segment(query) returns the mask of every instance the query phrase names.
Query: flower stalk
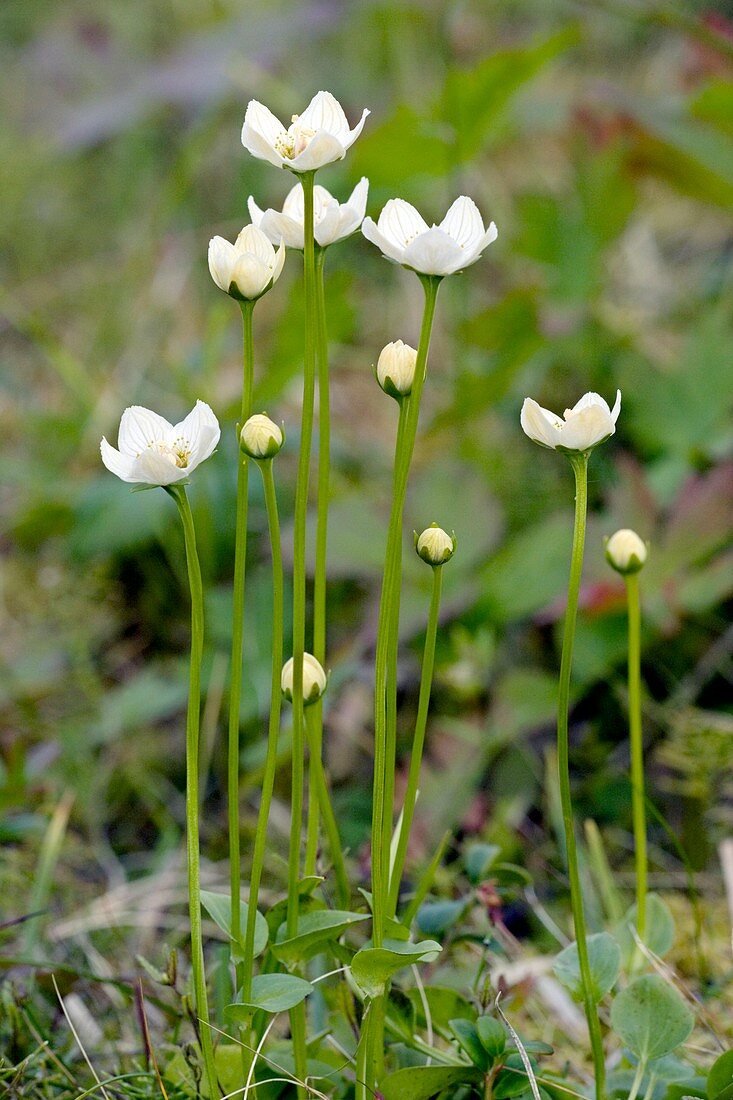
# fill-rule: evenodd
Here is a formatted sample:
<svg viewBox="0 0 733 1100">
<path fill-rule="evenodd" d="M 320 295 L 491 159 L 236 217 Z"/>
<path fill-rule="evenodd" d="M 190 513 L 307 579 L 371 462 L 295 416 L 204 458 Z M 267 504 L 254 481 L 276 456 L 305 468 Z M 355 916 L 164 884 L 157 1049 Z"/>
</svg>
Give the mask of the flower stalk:
<svg viewBox="0 0 733 1100">
<path fill-rule="evenodd" d="M 640 654 L 641 616 L 638 572 L 630 572 L 625 575 L 628 613 L 628 692 L 633 824 L 635 850 L 637 930 L 640 940 L 644 943 L 646 934 L 646 906 L 648 879 L 647 835 L 646 826 L 644 762 L 641 711 Z"/>
<path fill-rule="evenodd" d="M 569 766 L 569 708 L 570 686 L 579 594 L 583 565 L 587 509 L 587 472 L 589 455 L 586 451 L 568 454 L 575 476 L 575 514 L 567 606 L 564 626 L 559 687 L 557 729 L 559 784 L 572 910 L 578 953 L 584 1007 L 590 1036 L 595 1075 L 595 1088 L 596 1100 L 603 1100 L 605 1093 L 605 1064 L 600 1024 L 594 999 L 581 883 L 574 825 Z"/>
<path fill-rule="evenodd" d="M 237 427 L 238 455 L 235 530 L 235 547 L 231 663 L 228 724 L 227 781 L 231 912 L 232 916 L 232 936 L 235 941 L 241 940 L 241 869 L 239 792 L 240 770 L 240 715 L 243 669 L 243 647 L 248 504 L 249 461 L 239 445 L 239 432 L 251 414 L 254 364 L 252 319 L 255 302 L 251 300 L 240 301 L 243 325 L 243 378 L 240 422 Z M 246 975 L 244 964 L 237 968 L 237 985 L 241 987 Z"/>
<path fill-rule="evenodd" d="M 191 642 L 188 703 L 186 726 L 186 825 L 189 914 L 191 937 L 191 954 L 195 1009 L 209 1095 L 217 1098 L 220 1094 L 217 1082 L 207 997 L 204 959 L 200 891 L 199 761 L 201 674 L 204 628 L 203 588 L 193 519 L 185 488 L 180 484 L 165 487 L 177 504 L 183 528 L 191 604 Z"/>
<path fill-rule="evenodd" d="M 320 753 L 320 718 L 318 714 L 322 701 L 306 708 L 305 721 L 309 752 L 310 781 L 313 785 L 314 794 L 322 817 L 328 842 L 336 880 L 338 903 L 341 908 L 346 908 L 350 897 L 350 888 L 336 818 L 331 804 L 326 777 Z"/>
</svg>

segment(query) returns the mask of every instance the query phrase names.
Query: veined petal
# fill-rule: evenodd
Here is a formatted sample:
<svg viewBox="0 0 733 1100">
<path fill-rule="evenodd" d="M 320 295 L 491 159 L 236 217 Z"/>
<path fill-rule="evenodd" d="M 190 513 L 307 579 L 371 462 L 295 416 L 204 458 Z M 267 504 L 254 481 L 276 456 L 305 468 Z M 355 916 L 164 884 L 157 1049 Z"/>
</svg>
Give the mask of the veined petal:
<svg viewBox="0 0 733 1100">
<path fill-rule="evenodd" d="M 572 450 L 584 451 L 598 444 L 615 432 L 615 425 L 605 400 L 602 405 L 595 403 L 587 405 L 578 412 L 572 414 L 566 421 L 561 433 L 561 440 L 562 446 Z"/>
<path fill-rule="evenodd" d="M 339 239 L 340 215 L 340 205 L 334 200 L 330 205 L 324 208 L 319 219 L 314 223 L 314 235 L 317 243 L 323 247 L 330 245 Z"/>
<path fill-rule="evenodd" d="M 118 450 L 110 445 L 106 438 L 103 437 L 100 444 L 100 451 L 103 463 L 108 470 L 126 482 L 134 482 L 135 479 L 132 472 L 136 459 L 129 455 L 124 455 Z"/>
<path fill-rule="evenodd" d="M 541 406 L 532 399 L 526 398 L 522 407 L 520 420 L 522 428 L 527 436 L 537 443 L 553 449 L 562 442 L 562 422 L 555 414 Z"/>
<path fill-rule="evenodd" d="M 283 269 L 286 256 L 286 246 L 284 240 L 281 238 L 277 252 L 275 255 L 274 263 L 272 271 L 272 284 L 274 284 L 278 279 Z"/>
<path fill-rule="evenodd" d="M 207 446 L 213 434 L 214 442 L 206 454 L 203 454 L 199 461 L 211 454 L 220 436 L 220 429 L 218 421 L 210 406 L 201 400 L 197 400 L 196 404 L 189 414 L 179 423 L 172 427 L 169 440 L 172 444 L 179 439 L 184 441 L 190 450 L 201 449 L 202 438 Z"/>
<path fill-rule="evenodd" d="M 283 241 L 288 248 L 303 250 L 303 224 L 292 217 L 273 209 L 269 209 L 264 212 L 261 223 L 261 227 L 273 244 Z"/>
<path fill-rule="evenodd" d="M 118 446 L 121 453 L 135 458 L 141 453 L 157 442 L 165 441 L 172 429 L 172 425 L 159 414 L 140 406 L 131 406 L 124 411 L 121 418 L 118 434 Z"/>
<path fill-rule="evenodd" d="M 297 172 L 311 171 L 343 158 L 346 150 L 340 139 L 324 130 L 320 130 L 310 140 L 304 150 L 291 160 L 286 162 L 288 167 Z"/>
<path fill-rule="evenodd" d="M 478 246 L 478 255 L 487 247 L 497 239 L 498 235 L 498 230 L 493 220 L 483 235 L 483 236 Z"/>
<path fill-rule="evenodd" d="M 304 218 L 304 196 L 302 184 L 298 182 L 290 190 L 283 203 L 282 212 L 289 217 L 298 222 L 302 225 Z M 315 193 L 319 185 L 314 185 L 314 202 L 315 200 Z"/>
<path fill-rule="evenodd" d="M 233 266 L 231 274 L 231 283 L 235 285 L 242 297 L 246 299 L 255 299 L 261 295 L 272 278 L 272 265 L 265 262 L 257 256 L 251 253 L 245 253 L 238 256 Z"/>
<path fill-rule="evenodd" d="M 316 184 L 314 187 L 314 221 L 316 225 L 326 216 L 329 210 L 335 207 L 338 208 L 339 204 L 332 194 L 326 188 Z"/>
<path fill-rule="evenodd" d="M 298 120 L 300 124 L 304 127 L 317 132 L 322 130 L 340 139 L 342 143 L 349 135 L 349 124 L 343 109 L 338 101 L 331 93 L 324 91 L 318 91 Z"/>
<path fill-rule="evenodd" d="M 447 275 L 455 272 L 471 262 L 457 243 L 440 228 L 434 226 L 414 239 L 405 249 L 402 262 L 407 266 L 422 274 L 435 275 Z"/>
<path fill-rule="evenodd" d="M 566 419 L 578 413 L 591 406 L 597 406 L 601 408 L 610 416 L 610 409 L 607 403 L 603 397 L 593 391 L 587 393 L 569 410 L 566 409 L 564 414 Z"/>
<path fill-rule="evenodd" d="M 485 232 L 482 218 L 475 203 L 468 196 L 460 196 L 451 206 L 439 227 L 468 252 L 478 248 L 480 242 L 483 238 Z"/>
<path fill-rule="evenodd" d="M 378 247 L 387 258 L 397 263 L 402 263 L 404 255 L 404 247 L 395 243 L 392 239 L 387 238 L 380 230 L 372 218 L 366 217 L 363 221 L 361 226 L 362 232 L 365 238 Z"/>
<path fill-rule="evenodd" d="M 369 109 L 365 108 L 360 120 L 350 132 L 344 141 L 344 146 L 347 151 L 360 135 L 363 129 L 366 119 L 370 113 Z"/>
<path fill-rule="evenodd" d="M 241 137 L 243 146 L 257 158 L 266 160 L 277 167 L 281 167 L 284 163 L 283 157 L 276 151 L 276 144 L 288 135 L 285 128 L 266 106 L 253 99 L 247 106 Z"/>
<path fill-rule="evenodd" d="M 231 272 L 235 256 L 235 248 L 230 242 L 219 236 L 216 236 L 209 241 L 208 256 L 208 264 L 211 276 L 217 286 L 227 293 L 231 280 Z"/>
<path fill-rule="evenodd" d="M 247 202 L 248 210 L 252 224 L 259 228 L 262 228 L 261 223 L 265 213 L 257 204 L 253 196 L 249 196 Z"/>
<path fill-rule="evenodd" d="M 178 467 L 172 457 L 167 456 L 149 447 L 135 460 L 132 473 L 134 481 L 154 485 L 169 485 L 186 478 L 190 472 L 188 467 Z"/>
<path fill-rule="evenodd" d="M 428 230 L 427 224 L 414 206 L 404 200 L 398 198 L 389 200 L 385 205 L 379 217 L 377 225 L 380 233 L 402 251 L 416 237 Z"/>
<path fill-rule="evenodd" d="M 621 406 L 621 393 L 620 389 L 617 389 L 616 397 L 613 408 L 611 411 L 611 418 L 615 427 L 620 412 Z"/>
<path fill-rule="evenodd" d="M 362 177 L 353 190 L 346 203 L 342 204 L 342 209 L 346 208 L 358 216 L 360 222 L 365 216 L 369 187 L 369 181 L 367 177 Z"/>
<path fill-rule="evenodd" d="M 274 262 L 275 254 L 273 245 L 264 232 L 256 226 L 252 224 L 244 227 L 240 232 L 234 245 L 238 260 L 242 254 L 248 253 L 253 255 L 271 268 Z"/>
</svg>

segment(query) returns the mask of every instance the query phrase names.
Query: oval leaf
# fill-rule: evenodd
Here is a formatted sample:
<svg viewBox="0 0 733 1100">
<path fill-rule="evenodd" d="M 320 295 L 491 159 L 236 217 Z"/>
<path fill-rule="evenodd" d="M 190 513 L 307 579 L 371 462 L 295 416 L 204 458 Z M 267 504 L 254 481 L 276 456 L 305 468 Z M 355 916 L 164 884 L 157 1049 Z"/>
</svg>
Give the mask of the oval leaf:
<svg viewBox="0 0 733 1100">
<path fill-rule="evenodd" d="M 655 974 L 642 976 L 632 981 L 614 1000 L 611 1011 L 612 1026 L 627 1047 L 641 1060 L 647 1062 L 671 1053 L 689 1037 L 694 1025 L 694 1016 L 681 995 L 674 987 Z"/>
<path fill-rule="evenodd" d="M 242 961 L 244 948 L 244 937 L 248 915 L 248 906 L 245 901 L 241 901 L 241 921 L 242 935 L 238 941 L 234 940 L 231 933 L 231 897 L 227 894 L 222 894 L 206 891 L 200 891 L 201 903 L 215 923 L 225 932 L 231 941 L 232 951 L 232 957 L 235 962 Z M 269 934 L 267 920 L 258 910 L 255 920 L 254 957 L 259 956 L 264 950 L 267 945 Z"/>
<path fill-rule="evenodd" d="M 706 1086 L 709 1100 L 718 1100 L 722 1098 L 726 1100 L 733 1095 L 733 1050 L 729 1050 L 718 1058 L 713 1064 L 708 1074 Z"/>
<path fill-rule="evenodd" d="M 467 1066 L 435 1066 L 427 1067 L 421 1066 L 402 1069 L 386 1077 L 380 1085 L 383 1100 L 428 1100 L 444 1090 L 463 1084 L 477 1084 L 481 1078 L 481 1073 L 473 1067 Z"/>
<path fill-rule="evenodd" d="M 289 966 L 301 961 L 305 961 L 318 953 L 319 948 L 330 940 L 338 939 L 347 928 L 354 924 L 365 921 L 369 918 L 369 914 L 334 910 L 317 910 L 304 916 L 299 920 L 296 935 L 288 939 L 279 937 L 286 933 L 286 926 L 281 926 L 278 935 L 278 941 L 271 945 L 272 954 L 279 960 Z"/>
<path fill-rule="evenodd" d="M 416 919 L 416 923 L 420 931 L 424 934 L 432 936 L 439 935 L 445 932 L 461 918 L 468 904 L 467 900 L 460 899 L 456 901 L 449 900 L 425 903 L 419 908 Z"/>
<path fill-rule="evenodd" d="M 483 1072 L 488 1070 L 490 1062 L 487 1052 L 480 1040 L 474 1023 L 466 1019 L 458 1018 L 450 1021 L 449 1027 L 461 1047 L 475 1066 Z"/>
<path fill-rule="evenodd" d="M 421 961 L 429 961 L 437 956 L 441 950 L 440 944 L 431 940 L 422 941 L 416 944 L 393 940 L 385 940 L 382 948 L 366 947 L 357 952 L 352 961 L 352 976 L 364 992 L 371 997 L 377 996 L 384 992 L 387 983 L 394 973 L 405 967 Z"/>
<path fill-rule="evenodd" d="M 595 1003 L 599 1002 L 613 987 L 618 977 L 621 963 L 621 950 L 616 940 L 609 933 L 603 932 L 588 936 L 586 941 L 590 963 L 592 994 Z M 568 989 L 575 1000 L 580 1001 L 584 998 L 581 978 L 577 944 L 575 941 L 558 954 L 553 963 L 553 971 L 560 982 Z"/>
<path fill-rule="evenodd" d="M 227 1014 L 234 1019 L 250 1020 L 252 1009 L 261 1010 L 271 1014 L 291 1009 L 303 1001 L 314 989 L 310 982 L 293 975 L 285 974 L 264 974 L 255 976 L 252 980 L 249 1000 L 230 1004 L 226 1009 Z"/>
<path fill-rule="evenodd" d="M 646 906 L 646 932 L 644 941 L 649 950 L 659 957 L 664 957 L 674 945 L 675 929 L 673 917 L 666 903 L 657 894 L 648 894 Z M 629 966 L 637 949 L 630 927 L 636 928 L 637 918 L 637 908 L 635 904 L 630 907 L 616 931 L 616 937 L 620 945 L 625 964 Z"/>
</svg>

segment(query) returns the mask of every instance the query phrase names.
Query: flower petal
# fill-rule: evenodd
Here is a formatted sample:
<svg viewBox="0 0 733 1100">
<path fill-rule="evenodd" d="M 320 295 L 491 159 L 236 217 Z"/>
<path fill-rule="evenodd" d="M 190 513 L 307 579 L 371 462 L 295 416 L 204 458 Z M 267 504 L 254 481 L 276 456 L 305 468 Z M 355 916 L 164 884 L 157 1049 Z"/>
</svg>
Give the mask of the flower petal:
<svg viewBox="0 0 733 1100">
<path fill-rule="evenodd" d="M 261 229 L 261 223 L 265 212 L 257 204 L 253 196 L 249 196 L 247 202 L 248 210 L 252 224 Z"/>
<path fill-rule="evenodd" d="M 298 182 L 290 190 L 283 203 L 282 212 L 302 225 L 304 218 L 304 196 L 302 184 Z M 317 189 L 318 184 L 314 188 L 314 194 Z"/>
<path fill-rule="evenodd" d="M 363 177 L 353 190 L 347 202 L 339 206 L 338 225 L 333 240 L 343 240 L 357 230 L 364 218 L 368 194 L 369 182 L 367 178 Z"/>
<path fill-rule="evenodd" d="M 532 399 L 526 398 L 523 403 L 520 420 L 522 429 L 529 438 L 540 444 L 553 449 L 562 442 L 561 421 L 555 414 L 541 406 Z"/>
<path fill-rule="evenodd" d="M 314 224 L 314 235 L 317 243 L 323 247 L 330 245 L 340 238 L 339 230 L 341 218 L 340 214 L 341 208 L 335 200 L 328 206 L 323 208 L 321 216 Z"/>
<path fill-rule="evenodd" d="M 270 268 L 274 262 L 275 254 L 273 246 L 265 233 L 254 224 L 244 226 L 238 236 L 234 245 L 238 260 L 241 254 L 248 253 L 255 256 Z"/>
<path fill-rule="evenodd" d="M 191 471 L 212 454 L 220 439 L 220 428 L 217 418 L 208 404 L 198 399 L 193 409 L 182 422 L 173 429 L 176 438 L 180 438 L 185 441 L 189 450 L 189 459 L 187 469 Z"/>
<path fill-rule="evenodd" d="M 404 255 L 404 247 L 396 244 L 392 239 L 386 237 L 380 230 L 372 218 L 366 217 L 363 221 L 361 229 L 365 238 L 378 247 L 387 258 L 397 263 L 402 263 Z"/>
<path fill-rule="evenodd" d="M 231 283 L 235 285 L 241 296 L 246 299 L 252 300 L 258 298 L 264 291 L 272 279 L 273 266 L 251 253 L 243 253 L 237 257 L 231 272 Z"/>
<path fill-rule="evenodd" d="M 303 225 L 293 218 L 273 209 L 269 209 L 264 212 L 261 224 L 262 229 L 273 244 L 278 244 L 283 240 L 287 248 L 303 250 Z"/>
<path fill-rule="evenodd" d="M 343 158 L 346 150 L 342 142 L 336 137 L 324 130 L 320 130 L 310 140 L 303 151 L 292 159 L 286 162 L 287 166 L 296 172 L 302 172 L 314 170 Z"/>
<path fill-rule="evenodd" d="M 135 478 L 131 475 L 136 461 L 132 456 L 124 455 L 118 450 L 110 445 L 106 438 L 103 437 L 100 444 L 100 451 L 103 463 L 108 470 L 126 482 L 134 482 Z"/>
<path fill-rule="evenodd" d="M 121 453 L 134 458 L 147 449 L 154 443 L 166 440 L 172 428 L 171 424 L 157 413 L 140 406 L 131 406 L 124 411 L 120 423 L 118 434 L 118 446 Z"/>
<path fill-rule="evenodd" d="M 467 251 L 472 251 L 478 248 L 485 232 L 482 218 L 475 203 L 468 196 L 460 196 L 451 206 L 439 227 L 444 231 L 463 248 Z"/>
<path fill-rule="evenodd" d="M 611 411 L 611 417 L 615 427 L 620 411 L 621 407 L 621 393 L 620 389 L 617 389 L 616 397 L 613 408 Z"/>
<path fill-rule="evenodd" d="M 349 136 L 350 131 L 348 121 L 341 105 L 331 93 L 324 91 L 318 91 L 298 120 L 301 126 L 316 132 L 323 131 L 340 139 L 341 143 Z"/>
<path fill-rule="evenodd" d="M 220 236 L 216 236 L 209 241 L 208 256 L 208 264 L 211 276 L 217 286 L 227 293 L 231 280 L 231 271 L 235 255 L 234 245 Z"/>
<path fill-rule="evenodd" d="M 135 460 L 132 473 L 134 481 L 147 484 L 160 486 L 172 484 L 187 477 L 189 472 L 189 467 L 178 467 L 173 459 L 149 447 Z"/>
<path fill-rule="evenodd" d="M 275 258 L 271 276 L 273 285 L 278 279 L 283 269 L 286 256 L 286 246 L 284 240 L 281 239 L 279 245 Z"/>
<path fill-rule="evenodd" d="M 479 244 L 478 249 L 479 255 L 487 247 L 497 239 L 498 235 L 498 230 L 495 223 L 492 221 L 483 236 Z"/>
<path fill-rule="evenodd" d="M 578 412 L 574 412 L 567 418 L 561 433 L 561 445 L 570 450 L 585 451 L 605 440 L 615 432 L 615 425 L 605 400 L 602 404 L 596 403 L 589 403 Z"/>
<path fill-rule="evenodd" d="M 355 127 L 350 132 L 344 142 L 345 149 L 348 150 L 360 135 L 363 129 L 366 119 L 370 113 L 369 109 L 364 108 L 362 117 Z"/>
<path fill-rule="evenodd" d="M 287 131 L 267 107 L 255 100 L 251 100 L 247 107 L 241 136 L 242 144 L 253 155 L 259 159 L 263 159 L 278 167 L 282 167 L 284 162 L 283 157 L 275 150 L 276 143 L 287 135 Z"/>
<path fill-rule="evenodd" d="M 459 270 L 472 261 L 452 238 L 440 228 L 434 226 L 414 239 L 405 249 L 402 262 L 407 266 L 422 274 L 435 275 L 447 275 Z"/>
<path fill-rule="evenodd" d="M 417 210 L 410 203 L 398 198 L 389 200 L 385 205 L 379 217 L 377 225 L 381 234 L 401 250 L 405 248 L 415 238 L 428 230 L 427 224 Z"/>
</svg>

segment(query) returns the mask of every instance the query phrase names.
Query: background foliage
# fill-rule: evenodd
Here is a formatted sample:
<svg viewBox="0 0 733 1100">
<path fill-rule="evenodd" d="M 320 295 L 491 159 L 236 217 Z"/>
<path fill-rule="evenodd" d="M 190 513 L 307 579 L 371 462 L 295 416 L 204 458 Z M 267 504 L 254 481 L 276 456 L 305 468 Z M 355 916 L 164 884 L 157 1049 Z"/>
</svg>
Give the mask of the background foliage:
<svg viewBox="0 0 733 1100">
<path fill-rule="evenodd" d="M 564 892 L 549 751 L 570 533 L 571 476 L 567 464 L 529 444 L 518 428 L 519 406 L 526 393 L 559 410 L 590 388 L 624 399 L 617 437 L 593 457 L 591 519 L 576 664 L 573 741 L 579 811 L 597 821 L 620 875 L 630 866 L 630 801 L 626 770 L 623 585 L 603 562 L 602 535 L 632 525 L 653 545 L 643 577 L 645 713 L 653 803 L 652 860 L 658 886 L 685 888 L 691 870 L 710 905 L 709 936 L 726 919 L 715 847 L 731 830 L 733 515 L 733 234 L 733 9 L 730 4 L 507 2 L 418 3 L 173 0 L 46 3 L 6 0 L 0 11 L 0 88 L 7 115 L 0 132 L 3 376 L 0 393 L 2 549 L 0 832 L 5 843 L 0 914 L 8 921 L 39 908 L 11 950 L 98 972 L 105 954 L 114 973 L 132 972 L 139 951 L 161 966 L 179 925 L 185 655 L 188 636 L 183 554 L 173 507 L 161 493 L 130 494 L 100 467 L 98 439 L 114 433 L 123 406 L 142 402 L 174 418 L 203 396 L 227 425 L 236 419 L 239 379 L 237 310 L 210 282 L 204 255 L 210 235 L 234 235 L 246 219 L 246 197 L 277 207 L 292 181 L 246 156 L 238 141 L 245 104 L 254 95 L 285 118 L 325 84 L 355 117 L 364 104 L 374 112 L 352 153 L 318 178 L 342 199 L 363 173 L 371 179 L 370 214 L 398 193 L 436 222 L 457 193 L 469 193 L 501 232 L 485 259 L 443 289 L 407 517 L 418 530 L 435 520 L 458 535 L 459 551 L 446 573 L 446 607 L 414 858 L 428 857 L 444 831 L 502 845 L 503 857 L 525 866 L 547 905 Z M 327 271 L 335 418 L 327 755 L 345 841 L 360 859 L 365 855 L 371 772 L 370 679 L 395 416 L 372 378 L 372 365 L 386 340 L 418 337 L 420 287 L 358 236 L 328 252 Z M 226 431 L 218 458 L 199 471 L 192 493 L 208 586 L 206 852 L 213 865 L 225 854 L 223 703 L 226 695 L 234 491 L 232 433 Z M 282 281 L 256 310 L 257 404 L 287 425 L 289 446 L 277 462 L 283 513 L 291 511 L 297 438 L 302 311 L 298 256 L 290 255 Z M 253 477 L 243 786 L 252 825 L 269 673 L 269 568 L 263 504 Z M 410 742 L 429 577 L 409 552 L 400 679 L 403 750 Z M 288 790 L 284 767 L 272 827 L 271 887 L 282 878 Z M 517 891 L 504 899 L 503 918 L 519 937 L 543 932 Z M 436 893 L 454 897 L 451 848 Z"/>
</svg>

